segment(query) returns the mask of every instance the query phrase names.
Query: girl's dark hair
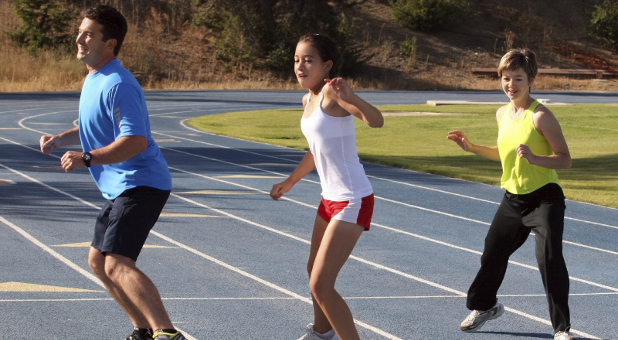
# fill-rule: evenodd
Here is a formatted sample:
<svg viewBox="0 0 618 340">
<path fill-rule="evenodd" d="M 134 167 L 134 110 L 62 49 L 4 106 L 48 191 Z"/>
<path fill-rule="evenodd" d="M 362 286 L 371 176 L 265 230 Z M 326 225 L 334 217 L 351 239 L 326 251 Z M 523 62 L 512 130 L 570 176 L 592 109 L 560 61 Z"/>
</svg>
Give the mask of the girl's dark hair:
<svg viewBox="0 0 618 340">
<path fill-rule="evenodd" d="M 113 7 L 104 5 L 97 5 L 97 6 L 90 8 L 85 12 L 84 17 L 95 21 L 103 26 L 102 31 L 104 42 L 110 39 L 116 39 L 117 43 L 114 49 L 114 55 L 117 56 L 124 40 L 127 30 L 127 22 L 123 15 Z"/>
<path fill-rule="evenodd" d="M 325 35 L 317 34 L 306 34 L 299 39 L 298 43 L 307 42 L 311 44 L 318 52 L 321 59 L 325 62 L 329 60 L 333 61 L 333 65 L 329 72 L 329 78 L 335 78 L 338 74 L 342 61 L 342 57 L 338 47 L 335 41 L 329 37 Z"/>
</svg>

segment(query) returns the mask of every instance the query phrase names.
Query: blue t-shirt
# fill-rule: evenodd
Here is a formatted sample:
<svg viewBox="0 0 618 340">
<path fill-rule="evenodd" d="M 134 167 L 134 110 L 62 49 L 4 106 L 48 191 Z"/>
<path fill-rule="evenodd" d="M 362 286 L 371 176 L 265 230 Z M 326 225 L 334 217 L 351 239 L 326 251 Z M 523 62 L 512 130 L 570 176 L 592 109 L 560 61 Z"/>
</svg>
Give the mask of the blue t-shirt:
<svg viewBox="0 0 618 340">
<path fill-rule="evenodd" d="M 113 59 L 96 72 L 87 76 L 82 89 L 79 108 L 79 130 L 81 142 L 84 152 L 86 152 L 106 146 L 123 136 L 142 136 L 147 138 L 147 149 L 143 152 L 124 162 L 104 165 L 92 165 L 89 169 L 95 182 L 106 199 L 114 199 L 125 190 L 139 186 L 147 186 L 170 191 L 172 186 L 170 172 L 167 164 L 158 146 L 151 137 L 150 126 L 145 98 L 140 85 L 135 78 L 127 69 L 123 67 L 118 59 Z"/>
</svg>

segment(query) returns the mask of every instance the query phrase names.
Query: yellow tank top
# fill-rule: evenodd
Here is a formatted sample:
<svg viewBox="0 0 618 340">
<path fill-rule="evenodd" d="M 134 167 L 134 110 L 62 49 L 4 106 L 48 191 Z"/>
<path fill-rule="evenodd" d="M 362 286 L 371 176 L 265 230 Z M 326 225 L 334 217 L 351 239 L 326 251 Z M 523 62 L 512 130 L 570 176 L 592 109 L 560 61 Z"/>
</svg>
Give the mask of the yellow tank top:
<svg viewBox="0 0 618 340">
<path fill-rule="evenodd" d="M 536 129 L 533 119 L 534 111 L 539 105 L 539 101 L 534 101 L 519 119 L 513 120 L 510 113 L 511 111 L 512 103 L 507 104 L 498 123 L 499 127 L 499 133 L 497 141 L 503 172 L 501 179 L 501 187 L 514 194 L 525 194 L 530 193 L 540 188 L 549 183 L 559 183 L 557 174 L 555 170 L 529 164 L 525 158 L 521 158 L 517 155 L 516 148 L 519 144 L 524 144 L 528 146 L 533 154 L 548 156 L 553 154 L 553 151 L 545 138 Z"/>
</svg>

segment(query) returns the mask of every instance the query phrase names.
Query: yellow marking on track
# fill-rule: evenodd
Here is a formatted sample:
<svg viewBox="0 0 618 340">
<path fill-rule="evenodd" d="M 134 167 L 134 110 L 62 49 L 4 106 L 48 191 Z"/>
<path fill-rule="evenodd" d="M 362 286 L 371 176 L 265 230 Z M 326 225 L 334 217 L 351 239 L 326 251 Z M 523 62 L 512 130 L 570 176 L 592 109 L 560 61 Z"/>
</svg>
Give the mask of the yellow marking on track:
<svg viewBox="0 0 618 340">
<path fill-rule="evenodd" d="M 297 164 L 279 163 L 253 163 L 248 165 L 259 166 L 297 166 Z"/>
<path fill-rule="evenodd" d="M 166 217 L 188 217 L 207 218 L 216 218 L 221 217 L 223 216 L 211 215 L 200 214 L 184 213 L 162 212 L 159 216 Z"/>
<path fill-rule="evenodd" d="M 283 176 L 273 176 L 255 175 L 226 175 L 222 176 L 213 176 L 216 178 L 261 178 L 268 179 L 279 178 L 283 178 Z"/>
<path fill-rule="evenodd" d="M 85 292 L 104 293 L 104 290 L 94 290 L 75 288 L 54 286 L 46 285 L 34 284 L 15 282 L 8 282 L 4 283 L 0 283 L 0 292 Z"/>
<path fill-rule="evenodd" d="M 181 135 L 190 136 L 198 136 L 198 134 L 190 133 L 184 133 Z"/>
<path fill-rule="evenodd" d="M 22 128 L 0 128 L 0 130 L 17 130 Z"/>
<path fill-rule="evenodd" d="M 60 166 L 47 166 L 29 165 L 25 165 L 25 167 L 34 169 L 39 170 L 49 170 L 51 169 L 56 170 L 60 170 L 64 171 L 64 169 Z"/>
<path fill-rule="evenodd" d="M 17 184 L 17 183 L 11 180 L 0 179 L 0 185 L 6 185 Z"/>
<path fill-rule="evenodd" d="M 216 195 L 253 195 L 258 194 L 260 193 L 254 192 L 242 192 L 236 191 L 214 190 L 199 190 L 197 191 L 193 191 L 181 192 L 178 194 L 195 194 Z"/>
<path fill-rule="evenodd" d="M 172 139 L 155 139 L 154 141 L 158 143 L 169 142 L 179 142 L 179 141 Z"/>
<path fill-rule="evenodd" d="M 63 244 L 57 245 L 53 245 L 53 247 L 59 247 L 80 248 L 88 248 L 91 246 L 91 242 L 79 242 L 81 243 Z M 144 248 L 166 249 L 176 248 L 178 247 L 167 246 L 151 245 L 144 245 L 143 249 Z"/>
</svg>

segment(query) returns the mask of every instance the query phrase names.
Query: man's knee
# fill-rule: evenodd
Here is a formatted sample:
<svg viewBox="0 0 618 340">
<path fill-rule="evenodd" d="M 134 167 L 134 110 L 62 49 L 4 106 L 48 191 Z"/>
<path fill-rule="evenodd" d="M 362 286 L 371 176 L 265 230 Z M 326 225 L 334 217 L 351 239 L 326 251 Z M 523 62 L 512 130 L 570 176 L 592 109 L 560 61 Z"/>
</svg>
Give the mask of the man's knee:
<svg viewBox="0 0 618 340">
<path fill-rule="evenodd" d="M 105 273 L 105 256 L 98 250 L 94 248 L 91 248 L 88 257 L 88 262 L 89 266 L 94 273 L 98 276 L 99 276 Z"/>
<path fill-rule="evenodd" d="M 109 253 L 105 256 L 104 267 L 105 276 L 109 277 L 112 281 L 117 283 L 123 275 L 124 275 L 129 271 L 135 266 L 135 262 L 127 257 L 121 255 Z"/>
</svg>

